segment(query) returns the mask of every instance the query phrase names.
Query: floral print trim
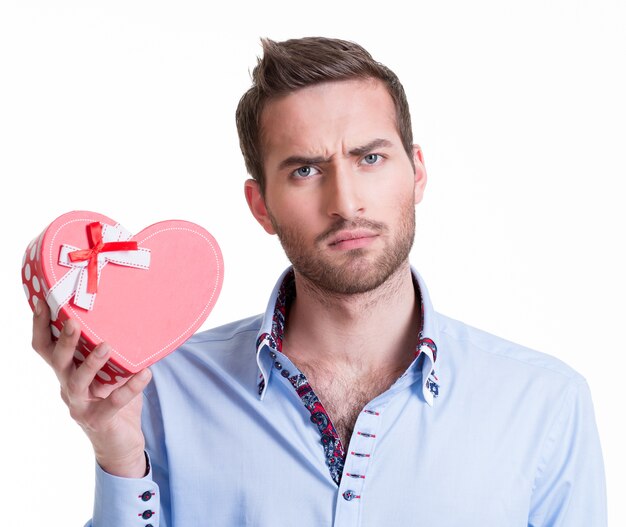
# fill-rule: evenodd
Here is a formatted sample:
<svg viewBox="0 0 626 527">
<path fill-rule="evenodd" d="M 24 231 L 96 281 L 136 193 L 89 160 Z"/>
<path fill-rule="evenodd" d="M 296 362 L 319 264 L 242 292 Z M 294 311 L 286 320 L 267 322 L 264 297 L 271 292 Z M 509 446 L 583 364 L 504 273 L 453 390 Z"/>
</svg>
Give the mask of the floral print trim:
<svg viewBox="0 0 626 527">
<path fill-rule="evenodd" d="M 308 380 L 304 374 L 300 372 L 288 378 L 296 392 L 311 415 L 310 420 L 319 430 L 326 460 L 333 481 L 339 486 L 341 480 L 346 454 L 338 434 L 327 412 L 310 385 Z M 294 270 L 290 270 L 286 275 L 278 293 L 272 321 L 271 333 L 262 333 L 257 340 L 257 347 L 266 340 L 272 350 L 282 352 L 283 337 L 287 315 L 292 302 L 296 295 Z M 419 356 L 421 346 L 425 345 L 429 347 L 435 362 L 437 357 L 437 347 L 431 339 L 423 337 L 424 308 L 416 279 L 414 277 L 414 284 L 421 306 L 421 325 L 415 356 Z M 439 388 L 434 369 L 427 380 L 427 386 L 435 398 L 439 395 Z M 259 394 L 263 391 L 265 383 L 263 379 L 259 384 Z"/>
<path fill-rule="evenodd" d="M 304 404 L 311 414 L 310 421 L 316 425 L 321 435 L 321 442 L 323 446 L 327 465 L 331 476 L 334 482 L 339 486 L 345 461 L 345 451 L 337 432 L 328 414 L 320 401 L 312 389 L 304 374 L 300 373 L 289 378 L 289 380 Z"/>
</svg>

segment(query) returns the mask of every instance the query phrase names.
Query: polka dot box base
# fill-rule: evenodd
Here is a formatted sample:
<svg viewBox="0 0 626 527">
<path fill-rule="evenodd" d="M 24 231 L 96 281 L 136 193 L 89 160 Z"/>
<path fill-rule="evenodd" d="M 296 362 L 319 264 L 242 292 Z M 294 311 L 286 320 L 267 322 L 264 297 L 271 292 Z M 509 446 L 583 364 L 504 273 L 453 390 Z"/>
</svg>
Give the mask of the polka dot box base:
<svg viewBox="0 0 626 527">
<path fill-rule="evenodd" d="M 206 230 L 196 224 L 179 220 L 168 220 L 150 226 L 133 236 L 117 234 L 119 239 L 135 242 L 138 249 L 115 253 L 106 243 L 108 234 L 126 231 L 116 221 L 95 212 L 76 211 L 61 215 L 27 246 L 22 265 L 22 279 L 29 304 L 33 311 L 38 302 L 47 302 L 52 312 L 51 331 L 54 339 L 58 338 L 65 322 L 71 317 L 81 325 L 81 336 L 74 360 L 78 366 L 101 341 L 106 341 L 112 348 L 111 358 L 96 378 L 104 384 L 113 384 L 161 359 L 185 342 L 205 321 L 217 301 L 223 281 L 223 258 L 217 242 Z M 89 300 L 87 307 L 75 292 L 81 288 L 72 284 L 83 279 L 89 288 L 89 278 L 95 278 L 96 293 L 86 295 Z M 98 245 L 90 225 L 104 227 L 104 244 Z M 83 262 L 68 262 L 67 253 L 82 250 Z M 141 251 L 144 259 L 139 263 L 124 263 L 124 255 L 136 256 Z M 88 263 L 95 258 L 92 271 L 100 270 L 89 276 Z M 61 289 L 66 292 L 59 297 Z"/>
</svg>

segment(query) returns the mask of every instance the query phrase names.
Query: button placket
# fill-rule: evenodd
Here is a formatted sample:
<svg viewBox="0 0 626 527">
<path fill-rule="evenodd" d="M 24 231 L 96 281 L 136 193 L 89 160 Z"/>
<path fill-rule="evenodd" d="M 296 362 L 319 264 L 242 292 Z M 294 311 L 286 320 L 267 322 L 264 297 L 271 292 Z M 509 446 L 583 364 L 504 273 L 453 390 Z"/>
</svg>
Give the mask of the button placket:
<svg viewBox="0 0 626 527">
<path fill-rule="evenodd" d="M 344 501 L 354 503 L 360 501 L 367 475 L 367 471 L 374 452 L 381 416 L 380 410 L 368 407 L 363 410 L 356 421 L 354 432 L 351 439 L 341 482 L 340 491 Z"/>
<path fill-rule="evenodd" d="M 356 499 L 360 499 L 360 495 L 359 495 L 354 491 L 349 489 L 349 490 L 344 491 L 342 495 L 345 501 L 351 501 L 356 498 Z"/>
</svg>

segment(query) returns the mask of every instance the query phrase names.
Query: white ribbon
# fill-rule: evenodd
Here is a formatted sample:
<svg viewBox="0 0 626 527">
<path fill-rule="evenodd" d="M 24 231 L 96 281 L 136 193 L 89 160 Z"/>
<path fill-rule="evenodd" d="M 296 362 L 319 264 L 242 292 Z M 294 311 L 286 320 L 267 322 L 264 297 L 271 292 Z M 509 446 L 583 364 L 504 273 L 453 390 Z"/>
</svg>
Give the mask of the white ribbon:
<svg viewBox="0 0 626 527">
<path fill-rule="evenodd" d="M 88 260 L 74 262 L 70 260 L 69 253 L 81 249 L 68 245 L 62 245 L 58 264 L 71 269 L 51 287 L 46 296 L 46 300 L 54 317 L 58 316 L 59 310 L 74 296 L 74 304 L 87 310 L 92 310 L 95 301 L 96 293 L 87 293 L 88 272 L 87 268 Z M 101 271 L 108 262 L 119 265 L 142 269 L 148 269 L 150 265 L 150 249 L 138 248 L 138 250 L 100 252 L 97 256 L 98 265 L 97 270 L 97 282 L 100 282 Z M 132 234 L 119 224 L 113 226 L 102 223 L 102 239 L 104 243 L 131 240 Z"/>
</svg>

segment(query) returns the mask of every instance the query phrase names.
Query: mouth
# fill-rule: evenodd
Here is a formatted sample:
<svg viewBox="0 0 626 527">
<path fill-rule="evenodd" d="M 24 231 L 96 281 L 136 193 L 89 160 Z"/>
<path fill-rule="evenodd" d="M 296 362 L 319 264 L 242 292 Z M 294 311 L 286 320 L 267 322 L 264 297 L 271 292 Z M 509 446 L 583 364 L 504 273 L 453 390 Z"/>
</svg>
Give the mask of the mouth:
<svg viewBox="0 0 626 527">
<path fill-rule="evenodd" d="M 347 249 L 355 249 L 365 247 L 372 243 L 380 235 L 376 232 L 365 229 L 359 229 L 355 230 L 343 230 L 336 233 L 328 239 L 327 244 L 332 249 L 346 250 Z"/>
</svg>

